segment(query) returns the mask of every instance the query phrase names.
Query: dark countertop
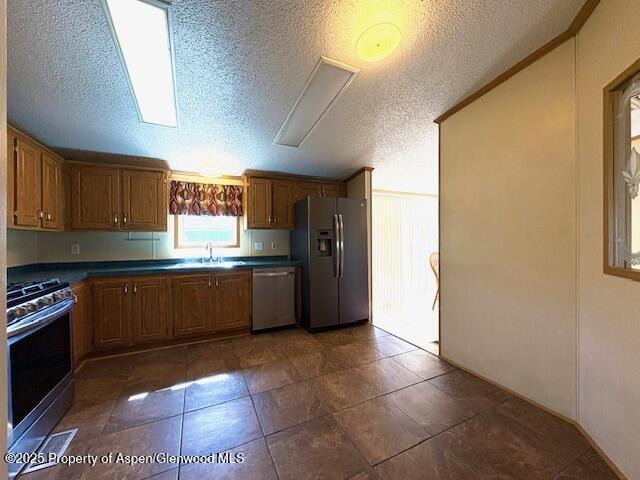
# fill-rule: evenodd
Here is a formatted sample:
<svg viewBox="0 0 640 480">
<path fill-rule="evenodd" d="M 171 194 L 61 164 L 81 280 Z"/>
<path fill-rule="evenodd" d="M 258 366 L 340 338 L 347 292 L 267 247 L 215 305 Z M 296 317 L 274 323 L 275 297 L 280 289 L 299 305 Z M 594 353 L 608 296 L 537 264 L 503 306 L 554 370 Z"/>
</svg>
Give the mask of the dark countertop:
<svg viewBox="0 0 640 480">
<path fill-rule="evenodd" d="M 179 259 L 131 261 L 59 263 L 38 264 L 7 268 L 8 283 L 35 281 L 50 278 L 58 278 L 71 284 L 79 282 L 87 278 L 115 276 L 130 276 L 160 274 L 174 274 L 213 271 L 222 271 L 259 268 L 266 268 L 299 266 L 300 262 L 290 260 L 285 256 L 275 257 L 243 257 L 225 258 L 223 263 L 204 264 L 195 259 L 183 260 Z"/>
</svg>

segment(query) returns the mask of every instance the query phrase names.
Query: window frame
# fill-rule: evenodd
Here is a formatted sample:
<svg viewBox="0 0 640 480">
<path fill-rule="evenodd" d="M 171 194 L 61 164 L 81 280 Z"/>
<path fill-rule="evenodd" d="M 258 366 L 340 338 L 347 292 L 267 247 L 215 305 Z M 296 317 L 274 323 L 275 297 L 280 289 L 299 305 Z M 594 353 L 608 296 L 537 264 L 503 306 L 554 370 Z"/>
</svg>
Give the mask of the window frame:
<svg viewBox="0 0 640 480">
<path fill-rule="evenodd" d="M 176 249 L 187 250 L 202 249 L 206 247 L 207 243 L 197 244 L 191 244 L 185 245 L 180 242 L 180 221 L 179 217 L 183 216 L 185 217 L 189 217 L 189 215 L 173 215 L 174 219 L 174 248 Z M 235 242 L 227 244 L 214 244 L 213 249 L 234 248 L 240 248 L 241 222 L 242 217 L 238 217 L 234 217 L 236 222 L 235 231 Z M 214 218 L 214 216 L 208 216 Z"/>
<path fill-rule="evenodd" d="M 633 280 L 640 281 L 640 270 L 617 265 L 617 258 L 616 235 L 618 227 L 616 209 L 618 204 L 615 197 L 619 190 L 615 189 L 616 156 L 616 145 L 619 141 L 616 129 L 617 121 L 618 105 L 623 92 L 629 81 L 640 74 L 640 58 L 627 68 L 603 89 L 603 235 L 603 273 Z"/>
</svg>

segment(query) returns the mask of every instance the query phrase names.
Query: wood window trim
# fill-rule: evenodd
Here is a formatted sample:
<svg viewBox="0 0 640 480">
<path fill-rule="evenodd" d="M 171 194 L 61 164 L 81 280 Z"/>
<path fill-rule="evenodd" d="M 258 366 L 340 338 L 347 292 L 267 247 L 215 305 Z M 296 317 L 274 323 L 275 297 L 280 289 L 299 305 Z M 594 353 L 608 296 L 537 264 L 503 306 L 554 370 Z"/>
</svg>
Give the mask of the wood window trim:
<svg viewBox="0 0 640 480">
<path fill-rule="evenodd" d="M 198 245 L 183 245 L 180 243 L 179 228 L 179 219 L 180 215 L 172 215 L 174 224 L 174 249 L 181 250 L 195 250 L 205 248 L 206 244 Z M 236 241 L 227 245 L 223 245 L 213 246 L 217 249 L 236 248 L 240 248 L 240 241 L 242 217 L 236 217 Z"/>
<path fill-rule="evenodd" d="M 612 223 L 615 221 L 614 202 L 613 196 L 614 192 L 613 184 L 615 159 L 615 138 L 614 119 L 617 95 L 619 89 L 640 71 L 640 58 L 621 73 L 603 89 L 603 273 L 633 280 L 640 281 L 640 271 L 616 266 L 610 264 L 611 240 Z"/>
</svg>

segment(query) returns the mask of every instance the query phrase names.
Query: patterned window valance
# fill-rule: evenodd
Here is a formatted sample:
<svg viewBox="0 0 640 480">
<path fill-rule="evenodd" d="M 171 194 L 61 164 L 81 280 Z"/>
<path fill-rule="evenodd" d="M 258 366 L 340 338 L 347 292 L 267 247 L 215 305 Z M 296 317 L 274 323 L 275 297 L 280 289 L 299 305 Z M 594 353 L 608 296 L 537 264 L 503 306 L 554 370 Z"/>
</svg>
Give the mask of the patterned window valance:
<svg viewBox="0 0 640 480">
<path fill-rule="evenodd" d="M 205 184 L 192 182 L 172 181 L 170 186 L 169 213 L 175 215 L 233 216 L 242 216 L 242 186 L 236 185 Z"/>
</svg>

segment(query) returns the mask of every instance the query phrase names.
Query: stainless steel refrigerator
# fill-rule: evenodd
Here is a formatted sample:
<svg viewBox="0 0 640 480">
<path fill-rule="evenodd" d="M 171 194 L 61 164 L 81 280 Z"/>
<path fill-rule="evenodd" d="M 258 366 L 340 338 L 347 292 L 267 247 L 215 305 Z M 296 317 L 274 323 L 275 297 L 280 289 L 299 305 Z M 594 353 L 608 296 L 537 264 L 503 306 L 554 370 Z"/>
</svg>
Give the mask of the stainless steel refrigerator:
<svg viewBox="0 0 640 480">
<path fill-rule="evenodd" d="M 317 329 L 345 324 L 349 324 L 368 319 L 369 310 L 368 281 L 366 199 L 322 197 L 308 197 L 295 204 L 295 228 L 291 233 L 291 258 L 302 263 L 302 324 L 309 329 Z"/>
</svg>

